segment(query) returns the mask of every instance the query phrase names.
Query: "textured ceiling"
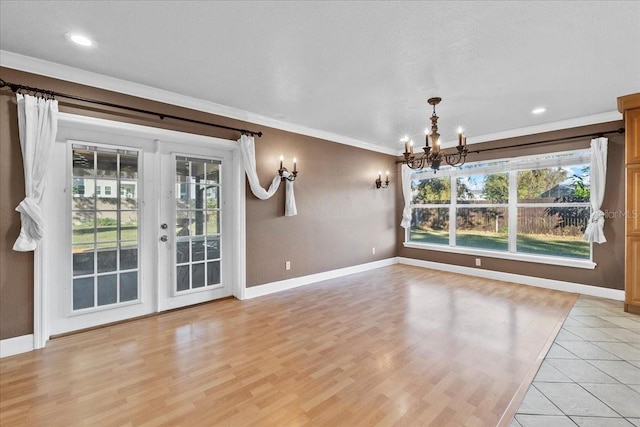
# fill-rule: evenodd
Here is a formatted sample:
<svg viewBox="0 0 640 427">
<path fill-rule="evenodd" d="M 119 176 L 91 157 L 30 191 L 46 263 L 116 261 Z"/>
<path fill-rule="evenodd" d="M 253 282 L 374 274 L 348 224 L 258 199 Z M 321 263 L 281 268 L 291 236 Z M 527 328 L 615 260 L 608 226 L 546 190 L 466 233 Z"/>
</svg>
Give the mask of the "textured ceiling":
<svg viewBox="0 0 640 427">
<path fill-rule="evenodd" d="M 440 131 L 445 140 L 453 140 L 458 124 L 464 126 L 471 142 L 481 140 L 480 136 L 569 119 L 615 112 L 616 97 L 640 91 L 640 2 L 589 1 L 585 2 L 254 2 L 159 1 L 111 2 L 0 1 L 0 49 L 164 90 L 257 114 L 265 117 L 385 147 L 400 149 L 399 138 L 406 133 L 421 141 L 431 111 L 425 100 L 438 95 L 444 99 L 438 108 Z M 95 48 L 85 49 L 70 45 L 63 36 L 68 31 L 82 31 L 98 42 Z M 532 108 L 545 105 L 547 112 L 538 116 L 531 115 Z"/>
</svg>

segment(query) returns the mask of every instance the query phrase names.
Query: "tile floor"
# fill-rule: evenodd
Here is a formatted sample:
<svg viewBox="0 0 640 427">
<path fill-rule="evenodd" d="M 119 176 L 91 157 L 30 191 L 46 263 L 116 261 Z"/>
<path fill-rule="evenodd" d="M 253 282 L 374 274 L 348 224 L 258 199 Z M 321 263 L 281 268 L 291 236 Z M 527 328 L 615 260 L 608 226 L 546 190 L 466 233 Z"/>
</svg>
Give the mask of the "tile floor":
<svg viewBox="0 0 640 427">
<path fill-rule="evenodd" d="M 512 422 L 510 427 L 625 427 L 640 427 L 640 315 L 634 315 L 623 312 L 623 302 L 586 296 L 580 296 L 563 325 L 530 386 Z"/>
</svg>

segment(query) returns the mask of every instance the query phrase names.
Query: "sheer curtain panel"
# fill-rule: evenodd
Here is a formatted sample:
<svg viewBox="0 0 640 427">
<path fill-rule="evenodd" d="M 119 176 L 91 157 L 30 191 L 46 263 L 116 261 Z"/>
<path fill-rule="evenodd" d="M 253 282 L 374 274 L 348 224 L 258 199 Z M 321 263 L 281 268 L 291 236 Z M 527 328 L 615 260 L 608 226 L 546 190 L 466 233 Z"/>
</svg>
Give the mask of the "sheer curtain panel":
<svg viewBox="0 0 640 427">
<path fill-rule="evenodd" d="M 402 167 L 402 190 L 404 201 L 404 207 L 402 216 L 401 227 L 406 229 L 410 226 L 411 220 L 411 211 L 410 207 L 411 201 L 411 178 L 412 170 L 408 166 L 403 164 Z"/>
<path fill-rule="evenodd" d="M 21 228 L 19 236 L 13 246 L 13 250 L 25 252 L 35 250 L 38 243 L 43 237 L 43 227 L 41 205 L 45 182 L 50 150 L 55 141 L 57 130 L 58 101 L 25 95 L 16 94 L 18 111 L 19 136 L 23 158 L 25 189 L 25 197 L 15 210 L 19 212 L 21 217 Z"/>
<path fill-rule="evenodd" d="M 587 241 L 601 244 L 607 241 L 605 237 L 603 229 L 605 220 L 605 216 L 601 208 L 604 197 L 606 182 L 608 138 L 598 138 L 591 141 L 590 180 L 590 202 L 592 212 L 586 229 L 583 238 Z"/>
<path fill-rule="evenodd" d="M 261 200 L 265 200 L 271 198 L 277 191 L 280 185 L 281 179 L 280 175 L 276 174 L 267 190 L 261 187 L 257 174 L 255 152 L 255 144 L 253 136 L 242 135 L 239 141 L 241 154 L 244 166 L 252 193 Z M 294 182 L 286 179 L 285 194 L 285 216 L 293 216 L 297 215 L 297 211 L 293 187 Z M 285 178 L 290 176 L 289 172 L 284 172 L 283 175 Z"/>
</svg>

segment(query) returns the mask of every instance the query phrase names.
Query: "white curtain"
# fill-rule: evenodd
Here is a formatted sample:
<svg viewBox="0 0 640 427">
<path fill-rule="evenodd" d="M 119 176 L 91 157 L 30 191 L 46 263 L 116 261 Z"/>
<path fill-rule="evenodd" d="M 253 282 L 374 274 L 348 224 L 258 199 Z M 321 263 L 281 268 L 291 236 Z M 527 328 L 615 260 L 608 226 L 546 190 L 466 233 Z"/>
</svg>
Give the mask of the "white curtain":
<svg viewBox="0 0 640 427">
<path fill-rule="evenodd" d="M 410 225 L 411 221 L 411 211 L 410 207 L 411 199 L 411 175 L 412 171 L 407 165 L 403 164 L 402 167 L 402 192 L 404 200 L 404 206 L 401 224 L 400 224 L 403 228 L 407 229 Z"/>
<path fill-rule="evenodd" d="M 242 135 L 239 141 L 240 149 L 246 174 L 253 194 L 261 200 L 266 200 L 273 196 L 277 191 L 280 185 L 281 179 L 280 175 L 276 173 L 267 191 L 261 186 L 257 175 L 255 153 L 255 144 L 253 136 Z M 297 215 L 297 211 L 293 187 L 294 182 L 286 179 L 285 196 L 285 216 L 293 216 Z M 291 175 L 288 171 L 282 174 L 285 178 Z"/>
<path fill-rule="evenodd" d="M 605 220 L 605 216 L 601 208 L 604 197 L 606 182 L 608 138 L 598 138 L 591 141 L 590 182 L 590 201 L 592 213 L 583 237 L 585 241 L 600 243 L 604 243 L 607 241 L 604 235 L 603 229 Z"/>
<path fill-rule="evenodd" d="M 50 150 L 55 141 L 57 130 L 58 102 L 54 100 L 35 97 L 28 95 L 16 94 L 17 99 L 18 113 L 19 136 L 23 157 L 25 188 L 25 197 L 15 210 L 21 213 L 21 227 L 20 234 L 13 246 L 13 250 L 25 252 L 35 250 L 38 243 L 43 237 L 43 227 L 41 203 L 45 185 L 45 180 Z"/>
</svg>

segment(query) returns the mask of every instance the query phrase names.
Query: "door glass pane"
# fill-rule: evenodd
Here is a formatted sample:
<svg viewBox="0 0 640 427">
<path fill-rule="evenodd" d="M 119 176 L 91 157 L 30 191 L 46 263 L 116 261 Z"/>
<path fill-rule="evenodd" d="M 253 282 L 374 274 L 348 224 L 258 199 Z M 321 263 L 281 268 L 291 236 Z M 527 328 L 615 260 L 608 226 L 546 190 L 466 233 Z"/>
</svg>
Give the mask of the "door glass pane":
<svg viewBox="0 0 640 427">
<path fill-rule="evenodd" d="M 116 177 L 118 170 L 118 154 L 114 152 L 97 152 L 97 176 L 102 177 Z"/>
<path fill-rule="evenodd" d="M 113 246 L 115 247 L 109 248 L 102 248 L 97 251 L 98 273 L 117 271 L 117 247 Z"/>
<path fill-rule="evenodd" d="M 220 232 L 219 215 L 219 210 L 213 210 L 211 211 L 207 211 L 206 214 L 207 234 L 215 234 Z"/>
<path fill-rule="evenodd" d="M 90 210 L 94 209 L 95 197 L 95 188 L 96 182 L 94 179 L 80 178 L 73 178 L 72 191 L 73 206 L 72 207 L 73 210 Z"/>
<path fill-rule="evenodd" d="M 188 236 L 192 233 L 190 232 L 191 226 L 191 220 L 190 216 L 192 212 L 188 211 L 178 211 L 176 215 L 176 236 Z"/>
<path fill-rule="evenodd" d="M 73 309 L 76 310 L 137 300 L 139 296 L 138 275 L 139 271 L 138 254 L 139 241 L 138 228 L 139 217 L 138 204 L 138 152 L 73 145 L 72 149 L 73 177 L 72 207 Z M 126 270 L 126 273 L 118 274 L 120 270 Z"/>
<path fill-rule="evenodd" d="M 94 258 L 93 245 L 89 246 L 77 246 L 73 248 L 73 276 L 79 276 L 86 275 L 94 273 Z"/>
<path fill-rule="evenodd" d="M 122 153 L 120 156 L 120 177 L 127 179 L 138 179 L 138 157 L 137 153 Z"/>
<path fill-rule="evenodd" d="M 188 264 L 183 266 L 176 266 L 176 287 L 177 291 L 182 291 L 190 289 L 190 275 L 189 277 L 190 269 Z"/>
<path fill-rule="evenodd" d="M 96 180 L 97 190 L 99 189 L 99 194 L 97 194 L 97 210 L 114 210 L 118 209 L 118 197 L 117 188 L 118 184 L 117 180 L 98 179 Z"/>
<path fill-rule="evenodd" d="M 95 211 L 74 211 L 72 219 L 72 244 L 86 244 L 90 243 L 93 244 L 95 237 Z"/>
<path fill-rule="evenodd" d="M 217 259 L 221 258 L 220 257 L 220 236 L 207 236 L 207 260 Z"/>
<path fill-rule="evenodd" d="M 138 268 L 138 252 L 137 248 L 128 249 L 121 247 L 120 254 L 120 266 L 119 270 L 129 270 Z"/>
<path fill-rule="evenodd" d="M 211 284 L 213 278 L 218 277 L 216 284 L 219 283 L 219 274 L 214 271 L 209 272 L 207 268 L 213 263 L 205 263 L 205 260 L 220 259 L 220 216 L 219 203 L 221 192 L 219 184 L 221 168 L 221 161 L 176 156 L 175 172 L 176 243 L 175 250 L 176 272 L 174 289 L 178 292 L 201 288 Z"/>
<path fill-rule="evenodd" d="M 205 184 L 218 184 L 220 181 L 220 169 L 221 163 L 207 163 L 205 166 L 206 171 L 205 180 Z"/>
<path fill-rule="evenodd" d="M 110 275 L 102 276 L 98 276 L 98 306 L 113 304 L 117 302 L 117 275 L 112 274 Z"/>
<path fill-rule="evenodd" d="M 176 244 L 176 262 L 179 264 L 188 263 L 190 259 L 189 248 L 189 242 L 187 238 L 187 241 L 178 241 Z"/>
<path fill-rule="evenodd" d="M 78 148 L 73 150 L 72 162 L 73 164 L 73 176 L 78 177 L 90 177 L 95 176 L 95 161 L 94 157 L 95 153 L 94 151 Z"/>
<path fill-rule="evenodd" d="M 98 211 L 96 221 L 96 242 L 113 242 L 118 240 L 117 232 L 118 228 L 118 211 Z"/>
<path fill-rule="evenodd" d="M 133 210 L 137 209 L 138 199 L 138 193 L 137 182 L 131 181 L 120 181 L 121 209 L 126 210 L 130 209 Z"/>
<path fill-rule="evenodd" d="M 204 260 L 205 254 L 205 238 L 202 236 L 196 236 L 191 240 L 192 248 L 192 261 L 200 261 Z"/>
<path fill-rule="evenodd" d="M 218 203 L 220 187 L 211 185 L 205 187 L 205 199 L 206 209 L 216 209 L 220 207 Z"/>
<path fill-rule="evenodd" d="M 94 306 L 94 277 L 74 279 L 73 282 L 73 309 L 76 310 L 82 309 L 89 308 Z"/>
<path fill-rule="evenodd" d="M 200 182 L 204 181 L 205 172 L 204 172 L 206 160 L 196 159 L 189 159 L 191 166 L 191 172 L 190 174 L 194 181 L 195 182 Z"/>
<path fill-rule="evenodd" d="M 216 261 L 212 262 L 207 262 L 207 286 L 215 285 L 220 284 L 220 261 Z"/>
<path fill-rule="evenodd" d="M 137 245 L 138 235 L 138 211 L 137 210 L 133 211 L 120 211 L 120 241 L 133 241 L 133 245 Z M 127 246 L 131 246 L 128 243 Z"/>
<path fill-rule="evenodd" d="M 205 265 L 202 263 L 192 265 L 192 287 L 195 288 L 203 287 L 205 285 L 204 281 L 205 271 Z"/>
<path fill-rule="evenodd" d="M 176 198 L 176 207 L 179 209 L 195 209 L 195 185 L 187 184 L 176 184 L 176 192 L 175 190 Z"/>
<path fill-rule="evenodd" d="M 120 302 L 132 301 L 138 299 L 138 272 L 128 272 L 120 274 Z"/>
</svg>

